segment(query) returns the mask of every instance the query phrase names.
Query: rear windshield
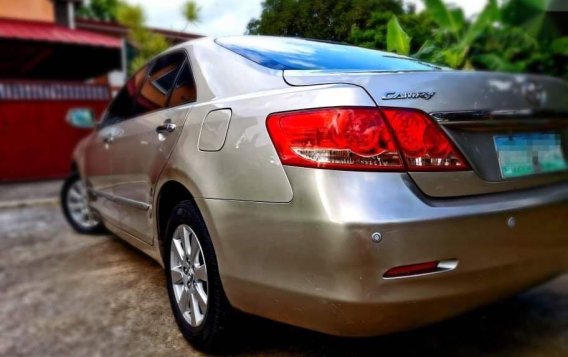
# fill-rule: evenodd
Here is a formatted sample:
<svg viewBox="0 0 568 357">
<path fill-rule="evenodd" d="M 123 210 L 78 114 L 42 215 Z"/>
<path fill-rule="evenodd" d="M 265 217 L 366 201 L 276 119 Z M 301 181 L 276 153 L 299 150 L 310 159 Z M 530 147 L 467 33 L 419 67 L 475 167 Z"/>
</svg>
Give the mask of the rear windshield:
<svg viewBox="0 0 568 357">
<path fill-rule="evenodd" d="M 333 70 L 356 71 L 430 71 L 442 68 L 409 58 L 395 55 L 390 53 L 352 46 L 318 41 L 292 38 L 253 36 L 219 38 L 215 40 L 218 44 L 248 59 L 268 68 L 280 70 Z"/>
</svg>

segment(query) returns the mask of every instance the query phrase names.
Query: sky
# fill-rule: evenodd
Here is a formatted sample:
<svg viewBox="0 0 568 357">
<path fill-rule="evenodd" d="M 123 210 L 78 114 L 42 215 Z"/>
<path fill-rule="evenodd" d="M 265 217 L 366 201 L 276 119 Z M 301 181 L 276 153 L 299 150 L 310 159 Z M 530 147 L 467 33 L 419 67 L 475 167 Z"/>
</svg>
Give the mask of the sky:
<svg viewBox="0 0 568 357">
<path fill-rule="evenodd" d="M 149 26 L 177 31 L 187 31 L 209 36 L 242 35 L 246 30 L 249 19 L 260 16 L 262 0 L 195 0 L 200 8 L 200 23 L 188 26 L 182 15 L 181 7 L 184 1 L 180 0 L 126 0 L 130 3 L 142 5 L 145 10 Z M 465 15 L 469 17 L 480 12 L 487 0 L 448 0 L 447 3 L 458 5 L 464 9 Z M 422 0 L 404 0 L 408 3 L 416 3 L 418 11 L 423 9 Z"/>
</svg>

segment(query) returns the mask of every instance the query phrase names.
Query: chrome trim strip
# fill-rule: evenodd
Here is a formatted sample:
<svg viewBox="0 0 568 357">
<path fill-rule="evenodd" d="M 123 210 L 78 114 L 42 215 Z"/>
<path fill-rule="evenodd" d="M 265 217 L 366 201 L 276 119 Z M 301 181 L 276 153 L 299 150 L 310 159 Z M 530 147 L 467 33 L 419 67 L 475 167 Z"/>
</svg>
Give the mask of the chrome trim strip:
<svg viewBox="0 0 568 357">
<path fill-rule="evenodd" d="M 467 121 L 496 120 L 501 119 L 564 119 L 568 120 L 568 112 L 566 111 L 545 110 L 533 109 L 513 109 L 511 110 L 484 110 L 462 111 L 434 112 L 429 114 L 437 120 L 437 121 L 442 123 L 446 122 Z"/>
<path fill-rule="evenodd" d="M 150 209 L 151 205 L 146 203 L 126 198 L 118 196 L 95 190 L 91 188 L 88 188 L 89 193 L 93 194 L 95 196 L 99 196 L 107 199 L 113 202 L 125 205 L 146 211 Z"/>
<path fill-rule="evenodd" d="M 450 260 L 441 261 L 439 262 L 437 267 L 443 271 L 448 271 L 453 270 L 457 267 L 458 263 L 458 260 L 454 259 Z"/>
</svg>

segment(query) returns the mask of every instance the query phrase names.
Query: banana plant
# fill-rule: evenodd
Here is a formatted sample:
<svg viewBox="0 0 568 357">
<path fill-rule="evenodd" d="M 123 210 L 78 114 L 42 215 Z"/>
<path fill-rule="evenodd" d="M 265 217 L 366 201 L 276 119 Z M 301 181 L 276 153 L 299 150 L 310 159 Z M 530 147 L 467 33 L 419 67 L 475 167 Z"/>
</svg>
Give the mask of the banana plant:
<svg viewBox="0 0 568 357">
<path fill-rule="evenodd" d="M 470 25 L 466 20 L 462 9 L 449 7 L 441 0 L 424 0 L 426 10 L 439 27 L 434 39 L 426 41 L 415 55 L 420 58 L 431 60 L 438 63 L 444 63 L 453 68 L 471 68 L 471 64 L 467 60 L 468 53 L 474 41 L 501 16 L 496 0 L 490 0 L 480 15 Z M 397 18 L 393 16 L 387 25 L 387 50 L 407 55 L 410 48 L 410 38 L 403 30 Z"/>
<path fill-rule="evenodd" d="M 458 8 L 450 8 L 444 4 L 442 0 L 424 0 L 426 8 L 440 28 L 441 33 L 439 37 L 445 39 L 443 48 L 439 49 L 437 56 L 441 57 L 446 64 L 453 68 L 471 68 L 471 65 L 467 59 L 470 49 L 475 40 L 482 34 L 495 22 L 500 19 L 500 11 L 496 0 L 489 0 L 485 8 L 471 24 L 467 24 L 462 10 Z"/>
<path fill-rule="evenodd" d="M 411 38 L 403 29 L 395 15 L 393 15 L 389 21 L 387 25 L 387 51 L 395 52 L 401 55 L 409 55 Z"/>
<path fill-rule="evenodd" d="M 535 20 L 543 10 L 535 5 L 545 4 L 548 0 L 511 0 L 502 2 L 504 7 L 499 7 L 496 0 L 489 0 L 481 13 L 471 21 L 466 20 L 461 9 L 448 6 L 441 0 L 423 0 L 427 13 L 437 26 L 429 39 L 422 43 L 418 51 L 412 56 L 420 59 L 458 69 L 469 69 L 480 68 L 510 72 L 524 72 L 531 71 L 539 73 L 543 71 L 568 79 L 568 37 L 560 37 L 559 33 L 548 31 L 546 26 L 534 27 L 535 21 L 525 21 L 526 17 Z M 401 26 L 397 18 L 393 16 L 387 25 L 387 50 L 407 55 L 411 39 Z M 511 19 L 512 14 L 519 14 L 526 16 L 519 19 Z M 527 11 L 512 11 L 513 8 Z M 532 33 L 535 28 L 538 36 Z M 530 17 L 532 11 L 534 16 Z"/>
</svg>

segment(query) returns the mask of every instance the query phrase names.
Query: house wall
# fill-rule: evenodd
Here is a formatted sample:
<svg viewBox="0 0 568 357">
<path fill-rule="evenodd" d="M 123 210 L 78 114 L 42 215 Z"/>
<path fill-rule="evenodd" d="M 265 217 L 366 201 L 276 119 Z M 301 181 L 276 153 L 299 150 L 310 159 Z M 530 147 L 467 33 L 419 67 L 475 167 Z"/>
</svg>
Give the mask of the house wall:
<svg viewBox="0 0 568 357">
<path fill-rule="evenodd" d="M 52 0 L 0 0 L 0 18 L 11 18 L 25 20 L 55 22 L 54 6 Z"/>
</svg>

